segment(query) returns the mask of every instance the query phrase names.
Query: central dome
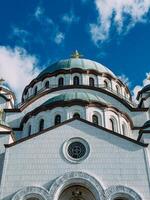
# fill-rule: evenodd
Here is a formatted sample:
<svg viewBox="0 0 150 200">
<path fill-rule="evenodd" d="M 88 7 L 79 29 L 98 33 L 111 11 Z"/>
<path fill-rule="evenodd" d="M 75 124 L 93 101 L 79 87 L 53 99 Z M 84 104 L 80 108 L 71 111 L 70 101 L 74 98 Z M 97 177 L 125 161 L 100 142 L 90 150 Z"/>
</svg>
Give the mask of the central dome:
<svg viewBox="0 0 150 200">
<path fill-rule="evenodd" d="M 114 73 L 106 67 L 99 63 L 88 59 L 78 58 L 71 58 L 69 59 L 61 60 L 51 65 L 41 72 L 38 76 L 38 78 L 44 75 L 44 74 L 51 73 L 55 72 L 55 71 L 63 69 L 65 70 L 69 70 L 74 68 L 78 68 L 84 70 L 93 70 L 103 73 L 107 73 L 113 76 L 114 77 L 115 77 Z"/>
</svg>

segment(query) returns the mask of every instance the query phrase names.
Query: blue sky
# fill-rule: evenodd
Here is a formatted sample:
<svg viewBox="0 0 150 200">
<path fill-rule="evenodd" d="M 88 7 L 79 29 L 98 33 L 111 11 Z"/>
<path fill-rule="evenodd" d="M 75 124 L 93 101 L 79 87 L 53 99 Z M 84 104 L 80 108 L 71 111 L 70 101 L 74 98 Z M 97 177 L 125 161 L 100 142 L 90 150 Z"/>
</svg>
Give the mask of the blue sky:
<svg viewBox="0 0 150 200">
<path fill-rule="evenodd" d="M 74 50 L 78 49 L 83 54 L 85 58 L 91 59 L 99 62 L 111 69 L 117 75 L 129 84 L 130 89 L 136 91 L 144 85 L 148 83 L 146 77 L 150 71 L 150 1 L 146 0 L 128 0 L 124 1 L 116 0 L 44 0 L 6 0 L 0 2 L 0 25 L 1 29 L 0 34 L 0 74 L 13 89 L 19 98 L 24 87 L 44 68 L 50 64 L 60 59 L 68 58 Z"/>
</svg>

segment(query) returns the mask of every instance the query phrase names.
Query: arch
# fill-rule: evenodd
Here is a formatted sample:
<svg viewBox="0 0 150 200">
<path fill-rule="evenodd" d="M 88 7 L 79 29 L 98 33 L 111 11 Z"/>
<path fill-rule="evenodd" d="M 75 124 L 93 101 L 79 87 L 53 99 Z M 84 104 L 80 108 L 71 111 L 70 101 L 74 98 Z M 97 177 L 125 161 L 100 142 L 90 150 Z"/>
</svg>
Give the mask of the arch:
<svg viewBox="0 0 150 200">
<path fill-rule="evenodd" d="M 93 116 L 92 114 L 92 122 L 97 125 L 99 125 L 99 123 L 98 116 L 94 114 Z"/>
<path fill-rule="evenodd" d="M 90 77 L 89 80 L 89 85 L 93 87 L 95 86 L 95 82 L 94 78 Z"/>
<path fill-rule="evenodd" d="M 110 122 L 110 129 L 115 132 L 118 132 L 117 120 L 113 117 L 112 116 L 109 120 Z"/>
<path fill-rule="evenodd" d="M 125 198 L 123 199 L 127 200 L 125 199 L 130 200 L 142 200 L 142 198 L 133 190 L 132 189 L 125 186 L 121 186 L 123 185 L 119 186 L 112 186 L 107 189 L 106 188 L 105 195 L 107 200 L 117 200 L 117 198 L 123 198 L 121 199 Z"/>
<path fill-rule="evenodd" d="M 49 88 L 49 81 L 46 81 L 45 84 L 45 88 Z"/>
<path fill-rule="evenodd" d="M 44 128 L 44 119 L 40 119 L 39 126 L 39 132 L 43 130 Z"/>
<path fill-rule="evenodd" d="M 49 200 L 49 194 L 47 190 L 45 188 L 32 186 L 27 186 L 29 187 L 26 187 L 20 190 L 13 196 L 12 200 L 28 200 L 28 198 L 38 198 L 40 200 Z"/>
<path fill-rule="evenodd" d="M 61 115 L 58 114 L 55 116 L 54 125 L 57 125 L 61 123 Z"/>
<path fill-rule="evenodd" d="M 62 77 L 61 76 L 58 80 L 58 86 L 63 86 L 64 84 L 64 78 Z"/>
<path fill-rule="evenodd" d="M 104 88 L 111 89 L 111 81 L 109 79 L 105 79 L 104 82 Z"/>
<path fill-rule="evenodd" d="M 76 113 L 73 114 L 73 118 L 80 118 L 80 114 L 76 112 Z"/>
<path fill-rule="evenodd" d="M 74 76 L 73 81 L 73 85 L 79 85 L 80 84 L 79 77 L 78 76 Z"/>
<path fill-rule="evenodd" d="M 86 108 L 80 105 L 73 105 L 69 107 L 68 108 L 68 114 L 69 114 L 67 119 L 73 118 L 74 114 L 77 113 L 80 115 L 80 118 L 86 119 L 85 115 L 86 116 L 85 109 Z"/>
<path fill-rule="evenodd" d="M 69 185 L 74 185 L 79 184 L 77 185 L 83 186 L 90 190 L 93 194 L 94 195 L 96 200 L 105 200 L 105 197 L 103 188 L 99 182 L 92 176 L 86 173 L 77 171 L 76 172 L 72 171 L 74 172 L 69 172 L 65 174 L 57 179 L 55 181 L 52 185 L 49 192 L 50 196 L 50 199 L 57 200 L 62 192 L 63 192 L 65 188 L 71 186 Z"/>
</svg>

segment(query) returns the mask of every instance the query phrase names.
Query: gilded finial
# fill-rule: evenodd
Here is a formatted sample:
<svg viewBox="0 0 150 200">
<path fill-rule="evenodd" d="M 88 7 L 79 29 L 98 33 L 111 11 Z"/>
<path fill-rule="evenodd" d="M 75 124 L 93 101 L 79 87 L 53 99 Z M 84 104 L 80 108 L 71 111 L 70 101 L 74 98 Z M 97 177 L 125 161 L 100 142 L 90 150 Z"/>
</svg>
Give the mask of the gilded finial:
<svg viewBox="0 0 150 200">
<path fill-rule="evenodd" d="M 0 78 L 0 84 L 3 84 L 3 82 L 6 81 L 2 78 Z"/>
<path fill-rule="evenodd" d="M 82 55 L 76 50 L 71 56 L 71 58 L 80 58 L 84 56 Z"/>
</svg>

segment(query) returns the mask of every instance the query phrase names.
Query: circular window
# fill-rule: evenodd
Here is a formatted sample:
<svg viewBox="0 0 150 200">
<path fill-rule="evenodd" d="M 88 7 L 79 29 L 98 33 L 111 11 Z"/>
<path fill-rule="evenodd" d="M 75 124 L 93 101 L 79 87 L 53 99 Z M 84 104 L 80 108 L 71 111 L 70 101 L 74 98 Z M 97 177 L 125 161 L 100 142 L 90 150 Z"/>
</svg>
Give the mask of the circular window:
<svg viewBox="0 0 150 200">
<path fill-rule="evenodd" d="M 68 154 L 73 158 L 77 159 L 81 158 L 85 155 L 86 151 L 86 148 L 83 143 L 79 142 L 72 142 L 68 147 Z"/>
<path fill-rule="evenodd" d="M 89 146 L 87 142 L 81 138 L 73 138 L 71 139 L 64 144 L 64 153 L 65 157 L 71 161 L 77 162 L 82 160 L 86 158 L 88 156 L 89 152 Z"/>
</svg>

